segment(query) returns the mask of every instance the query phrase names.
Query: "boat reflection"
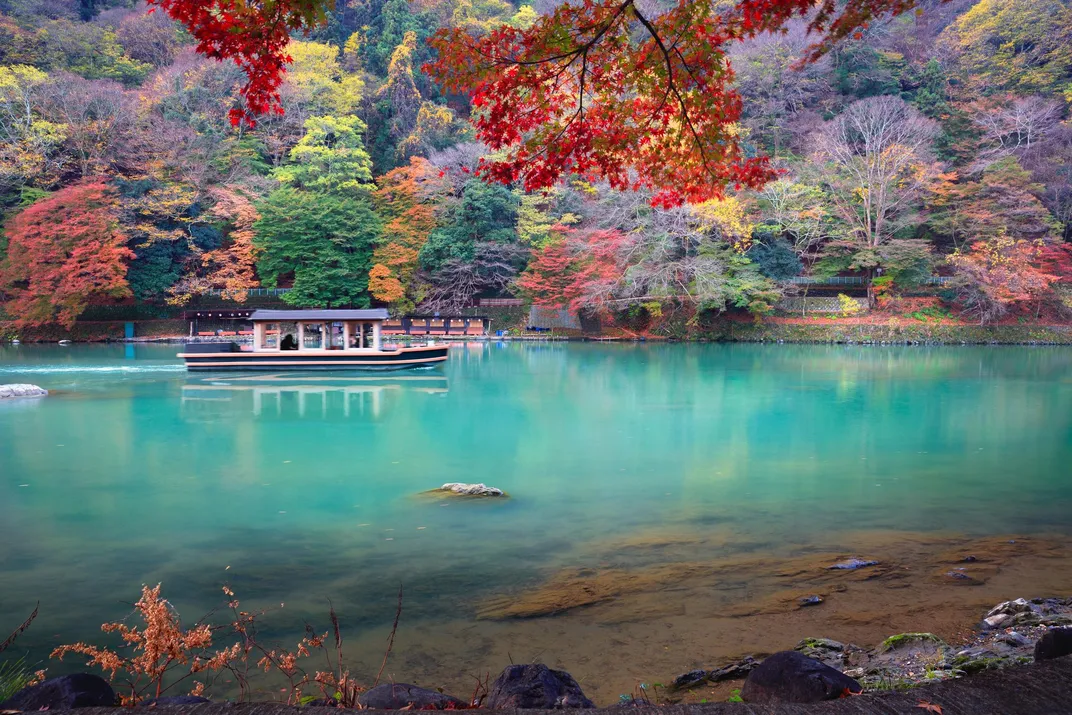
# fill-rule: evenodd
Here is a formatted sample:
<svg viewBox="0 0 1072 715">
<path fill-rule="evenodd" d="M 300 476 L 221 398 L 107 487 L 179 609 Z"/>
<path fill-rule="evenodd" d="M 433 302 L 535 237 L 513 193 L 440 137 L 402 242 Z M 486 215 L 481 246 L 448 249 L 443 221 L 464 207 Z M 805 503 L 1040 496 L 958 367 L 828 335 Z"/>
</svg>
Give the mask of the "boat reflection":
<svg viewBox="0 0 1072 715">
<path fill-rule="evenodd" d="M 219 376 L 190 379 L 182 386 L 181 407 L 183 417 L 193 419 L 212 419 L 237 412 L 249 412 L 258 417 L 324 418 L 357 415 L 379 417 L 387 396 L 408 392 L 435 395 L 448 393 L 448 379 L 438 374 L 410 374 L 394 376 L 298 374 L 288 372 L 275 374 L 260 374 L 245 376 Z"/>
</svg>

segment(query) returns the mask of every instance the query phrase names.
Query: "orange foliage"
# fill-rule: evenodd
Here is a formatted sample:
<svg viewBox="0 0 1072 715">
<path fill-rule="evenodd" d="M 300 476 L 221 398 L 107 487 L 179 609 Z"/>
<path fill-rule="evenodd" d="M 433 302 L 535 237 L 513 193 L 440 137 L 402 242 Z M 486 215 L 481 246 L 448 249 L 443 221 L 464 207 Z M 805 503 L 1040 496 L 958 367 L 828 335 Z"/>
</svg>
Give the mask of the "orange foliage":
<svg viewBox="0 0 1072 715">
<path fill-rule="evenodd" d="M 133 705 L 148 697 L 158 697 L 185 684 L 193 695 L 203 695 L 213 675 L 224 671 L 237 682 L 244 699 L 253 694 L 248 681 L 252 670 L 279 671 L 290 683 L 288 702 L 298 705 L 307 689 L 316 689 L 322 697 L 335 697 L 344 706 L 353 708 L 362 689 L 342 667 L 342 640 L 334 610 L 330 615 L 335 629 L 334 660 L 326 647 L 327 632 L 319 636 L 309 627 L 293 652 L 280 647 L 268 648 L 258 642 L 256 620 L 262 614 L 239 610 L 239 603 L 230 587 L 223 586 L 231 616 L 230 624 L 215 625 L 199 622 L 184 630 L 172 604 L 161 597 L 161 584 L 154 587 L 143 586 L 141 598 L 134 604 L 135 612 L 144 624 L 140 627 L 117 623 L 103 623 L 102 632 L 119 634 L 123 645 L 114 651 L 80 642 L 55 648 L 50 656 L 61 659 L 70 653 L 89 656 L 88 664 L 102 668 L 113 682 L 122 672 L 125 688 L 119 694 L 123 705 Z M 329 670 L 309 675 L 299 665 L 300 658 L 310 657 L 312 650 L 323 650 Z M 213 651 L 213 634 L 221 631 L 230 634 L 236 642 Z M 126 656 L 120 650 L 130 650 Z"/>
<path fill-rule="evenodd" d="M 393 170 L 379 179 L 380 186 L 375 195 L 377 206 L 386 220 L 381 241 L 373 252 L 373 265 L 369 275 L 369 290 L 376 300 L 389 303 L 404 311 L 410 308 L 419 299 L 418 288 L 414 283 L 420 250 L 436 225 L 434 202 L 448 188 L 447 181 L 436 168 L 423 158 L 413 157 L 408 165 Z"/>
<path fill-rule="evenodd" d="M 1005 235 L 991 240 L 974 242 L 968 252 L 956 251 L 948 258 L 956 272 L 961 301 L 969 312 L 975 313 L 983 323 L 995 319 L 1005 314 L 1012 305 L 1041 298 L 1059 278 L 1037 267 L 1043 256 L 1044 244 L 1040 241 L 1016 240 Z"/>
<path fill-rule="evenodd" d="M 161 587 L 159 583 L 154 589 L 143 585 L 142 596 L 135 604 L 135 609 L 144 622 L 144 628 L 132 627 L 122 623 L 107 623 L 102 625 L 102 632 L 118 633 L 125 646 L 132 649 L 132 655 L 125 657 L 115 651 L 90 645 L 81 642 L 56 648 L 51 655 L 61 659 L 66 655 L 74 653 L 89 656 L 88 664 L 96 666 L 109 673 L 113 681 L 121 670 L 126 673 L 129 693 L 119 693 L 123 703 L 129 705 L 136 703 L 148 693 L 157 698 L 166 691 L 165 678 L 180 666 L 189 666 L 188 672 L 176 682 L 180 682 L 199 672 L 221 670 L 241 654 L 239 644 L 207 656 L 206 650 L 212 645 L 212 630 L 207 624 L 198 624 L 187 630 L 182 629 L 177 615 L 168 602 L 160 597 Z M 195 692 L 203 691 L 203 682 L 194 686 Z"/>
<path fill-rule="evenodd" d="M 125 245 L 126 237 L 118 225 L 116 193 L 102 178 L 93 178 L 65 188 L 33 204 L 12 218 L 6 228 L 9 244 L 7 257 L 0 269 L 0 286 L 10 297 L 5 307 L 20 326 L 33 326 L 57 322 L 69 328 L 92 300 L 125 298 L 131 295 L 126 278 L 128 260 L 135 256 Z"/>
<path fill-rule="evenodd" d="M 255 232 L 253 226 L 260 216 L 249 199 L 231 187 L 220 187 L 213 190 L 211 195 L 216 201 L 210 215 L 231 223 L 231 229 L 224 247 L 201 254 L 201 264 L 206 269 L 203 275 L 192 274 L 185 277 L 171 289 L 170 303 L 183 304 L 194 295 L 205 292 L 210 289 L 221 289 L 223 298 L 244 303 L 250 289 L 260 285 L 256 277 L 256 262 L 260 251 L 253 243 Z"/>
</svg>

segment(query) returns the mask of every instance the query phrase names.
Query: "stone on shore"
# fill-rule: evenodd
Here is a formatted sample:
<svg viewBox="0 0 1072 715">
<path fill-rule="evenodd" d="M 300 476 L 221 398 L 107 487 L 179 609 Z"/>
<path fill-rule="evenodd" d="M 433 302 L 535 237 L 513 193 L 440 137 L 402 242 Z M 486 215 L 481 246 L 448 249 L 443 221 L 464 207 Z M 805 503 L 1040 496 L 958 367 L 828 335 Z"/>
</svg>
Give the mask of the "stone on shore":
<svg viewBox="0 0 1072 715">
<path fill-rule="evenodd" d="M 389 710 L 400 710 L 404 709 L 425 710 L 464 709 L 468 704 L 457 697 L 405 683 L 386 683 L 377 686 L 361 694 L 358 698 L 358 702 L 363 708 Z"/>
<path fill-rule="evenodd" d="M 1034 661 L 1048 660 L 1072 655 L 1072 627 L 1060 627 L 1058 628 L 1051 628 L 1036 642 L 1034 650 Z"/>
<path fill-rule="evenodd" d="M 116 694 L 108 683 L 98 676 L 84 673 L 79 673 L 48 679 L 38 684 L 23 689 L 6 701 L 0 704 L 0 711 L 14 710 L 21 711 L 62 710 L 87 707 L 110 707 L 116 705 Z"/>
<path fill-rule="evenodd" d="M 440 487 L 439 491 L 448 492 L 454 494 L 468 496 L 495 497 L 502 497 L 507 495 L 503 490 L 493 487 L 489 487 L 482 483 L 475 484 L 457 483 L 448 483 Z"/>
<path fill-rule="evenodd" d="M 859 682 L 835 669 L 796 651 L 783 651 L 774 654 L 766 659 L 748 675 L 741 692 L 741 698 L 748 703 L 811 703 L 840 698 L 844 695 L 863 692 Z"/>
<path fill-rule="evenodd" d="M 505 709 L 510 708 L 533 709 L 595 708 L 594 704 L 584 694 L 579 685 L 568 672 L 552 670 L 543 664 L 509 665 L 491 686 L 486 707 L 492 709 Z"/>
<path fill-rule="evenodd" d="M 48 391 L 35 385 L 29 384 L 6 384 L 0 386 L 0 400 L 27 397 L 42 397 L 48 395 Z"/>
</svg>

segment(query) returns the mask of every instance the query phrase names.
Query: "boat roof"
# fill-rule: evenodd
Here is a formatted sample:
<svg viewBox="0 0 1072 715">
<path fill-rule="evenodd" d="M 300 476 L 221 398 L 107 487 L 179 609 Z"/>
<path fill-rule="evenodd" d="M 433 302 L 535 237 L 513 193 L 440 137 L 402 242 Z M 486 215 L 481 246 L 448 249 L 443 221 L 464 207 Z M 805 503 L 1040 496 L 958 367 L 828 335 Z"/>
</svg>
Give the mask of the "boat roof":
<svg viewBox="0 0 1072 715">
<path fill-rule="evenodd" d="M 306 321 L 310 322 L 329 321 L 377 321 L 386 320 L 389 316 L 385 308 L 356 310 L 342 309 L 275 310 L 257 310 L 253 312 L 249 319 L 256 322 L 291 322 Z"/>
</svg>

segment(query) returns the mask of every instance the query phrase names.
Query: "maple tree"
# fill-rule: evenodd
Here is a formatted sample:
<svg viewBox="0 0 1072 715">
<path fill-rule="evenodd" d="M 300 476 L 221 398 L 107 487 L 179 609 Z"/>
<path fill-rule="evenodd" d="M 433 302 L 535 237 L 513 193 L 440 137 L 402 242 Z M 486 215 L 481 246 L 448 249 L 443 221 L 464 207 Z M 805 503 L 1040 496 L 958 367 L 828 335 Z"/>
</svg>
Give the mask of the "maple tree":
<svg viewBox="0 0 1072 715">
<path fill-rule="evenodd" d="M 215 203 L 210 213 L 211 217 L 225 221 L 231 225 L 225 243 L 219 247 L 199 254 L 198 259 L 202 271 L 189 273 L 169 290 L 168 302 L 177 305 L 185 304 L 195 295 L 202 294 L 211 289 L 219 289 L 223 298 L 241 303 L 246 301 L 249 289 L 260 286 L 256 274 L 256 262 L 261 252 L 254 244 L 255 232 L 253 226 L 260 217 L 252 202 L 239 191 L 232 187 L 221 187 L 213 190 L 212 195 Z"/>
<path fill-rule="evenodd" d="M 1000 318 L 1015 304 L 1040 299 L 1059 278 L 1041 269 L 1038 265 L 1043 258 L 1044 244 L 1040 241 L 1031 241 L 1004 236 L 1000 236 L 989 240 L 973 242 L 968 251 L 957 250 L 948 258 L 955 271 L 955 287 L 966 312 L 973 314 L 983 323 Z"/>
<path fill-rule="evenodd" d="M 131 296 L 126 277 L 127 261 L 135 256 L 124 244 L 127 238 L 120 229 L 115 191 L 99 177 L 60 190 L 16 214 L 7 224 L 6 233 L 9 241 L 6 259 L 0 267 L 0 285 L 10 298 L 4 306 L 19 325 L 30 326 L 56 322 L 70 328 L 92 299 L 116 299 Z"/>
<path fill-rule="evenodd" d="M 373 252 L 373 266 L 369 274 L 369 291 L 375 299 L 388 303 L 401 312 L 411 309 L 423 297 L 423 292 L 414 281 L 420 252 L 429 235 L 436 227 L 435 202 L 448 188 L 448 183 L 427 160 L 414 156 L 408 165 L 393 170 L 379 179 L 380 186 L 375 193 L 376 206 L 385 221 L 382 236 Z"/>
<path fill-rule="evenodd" d="M 702 201 L 722 194 L 727 185 L 759 186 L 775 174 L 765 158 L 746 156 L 738 140 L 737 123 L 741 115 L 741 99 L 730 85 L 734 76 L 726 55 L 731 44 L 784 28 L 793 18 L 807 18 L 808 29 L 822 37 L 806 56 L 813 60 L 839 40 L 858 32 L 876 17 L 913 8 L 917 0 L 740 0 L 730 6 L 716 0 L 680 1 L 662 14 L 649 13 L 632 0 L 595 0 L 559 5 L 550 15 L 502 25 L 489 20 L 509 9 L 487 0 L 482 5 L 461 3 L 456 10 L 467 17 L 458 27 L 440 30 L 430 42 L 439 54 L 426 68 L 446 89 L 471 96 L 477 137 L 505 156 L 485 161 L 480 168 L 485 177 L 506 182 L 522 181 L 526 189 L 548 187 L 568 173 L 602 177 L 618 188 L 645 186 L 660 188 L 653 200 L 667 204 Z M 291 35 L 325 22 L 330 4 L 324 0 L 281 0 L 270 3 L 231 3 L 224 0 L 153 0 L 153 4 L 186 26 L 201 53 L 217 59 L 234 61 L 246 71 L 245 108 L 231 108 L 232 122 L 255 122 L 254 115 L 280 111 L 279 87 L 290 58 L 286 49 Z"/>
</svg>

